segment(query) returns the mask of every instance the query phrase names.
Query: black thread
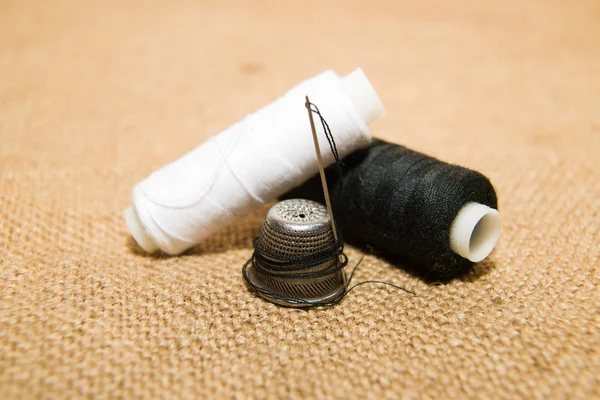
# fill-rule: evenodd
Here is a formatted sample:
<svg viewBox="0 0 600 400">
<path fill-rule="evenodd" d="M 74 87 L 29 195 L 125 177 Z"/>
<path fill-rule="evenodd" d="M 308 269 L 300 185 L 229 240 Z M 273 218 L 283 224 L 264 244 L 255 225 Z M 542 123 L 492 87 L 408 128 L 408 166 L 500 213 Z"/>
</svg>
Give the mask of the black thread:
<svg viewBox="0 0 600 400">
<path fill-rule="evenodd" d="M 389 282 L 373 280 L 362 281 L 352 286 L 350 284 L 356 270 L 364 258 L 364 254 L 360 259 L 353 269 L 348 279 L 346 280 L 344 292 L 342 296 L 333 301 L 313 301 L 301 298 L 290 296 L 284 296 L 279 293 L 254 285 L 247 275 L 247 268 L 250 264 L 255 268 L 259 269 L 260 273 L 285 279 L 309 279 L 333 274 L 345 267 L 349 261 L 343 251 L 343 241 L 338 241 L 337 245 L 339 245 L 337 255 L 333 257 L 328 257 L 322 252 L 324 257 L 315 265 L 325 262 L 330 261 L 337 256 L 341 255 L 344 259 L 339 263 L 324 271 L 326 273 L 303 273 L 282 275 L 273 273 L 271 269 L 261 267 L 260 263 L 256 262 L 258 253 L 256 246 L 258 237 L 253 242 L 255 249 L 253 255 L 244 265 L 242 269 L 242 273 L 247 285 L 256 292 L 291 304 L 298 304 L 309 305 L 315 307 L 325 307 L 337 305 L 343 301 L 351 291 L 360 286 L 373 283 L 386 285 L 406 292 L 416 296 L 415 292 Z M 310 259 L 312 263 L 315 260 L 314 255 L 308 255 L 304 257 L 296 257 L 293 261 L 298 270 L 309 269 L 310 267 L 303 265 L 303 259 Z M 278 263 L 279 266 L 284 266 L 286 263 Z M 333 256 L 333 253 L 328 254 Z"/>
<path fill-rule="evenodd" d="M 254 267 L 263 274 L 269 276 L 276 276 L 281 279 L 310 279 L 330 275 L 340 270 L 346 265 L 348 261 L 346 256 L 343 252 L 344 245 L 341 239 L 331 245 L 324 248 L 321 251 L 309 254 L 297 256 L 285 257 L 270 254 L 262 248 L 260 238 L 258 237 L 253 240 L 254 253 L 252 259 Z M 325 270 L 314 272 L 301 272 L 312 268 L 318 265 L 331 261 L 337 257 L 341 257 L 341 262 Z M 283 275 L 277 273 L 284 271 L 293 271 L 296 273 Z"/>
<path fill-rule="evenodd" d="M 344 163 L 340 158 L 334 138 L 330 128 L 328 124 L 318 108 L 314 103 L 309 103 L 312 112 L 318 116 L 321 122 L 325 136 L 329 144 L 330 150 L 334 157 L 335 161 L 333 165 L 328 169 L 335 170 L 335 180 L 331 173 L 327 178 L 329 187 L 335 187 L 337 192 L 337 196 L 332 196 L 331 200 L 333 204 L 333 208 L 338 208 L 337 199 L 341 198 L 341 194 L 344 185 L 343 174 Z M 343 231 L 343 228 L 338 227 L 338 231 Z"/>
<path fill-rule="evenodd" d="M 339 153 L 338 155 L 337 147 L 329 126 L 325 119 L 321 114 L 317 106 L 313 103 L 309 103 L 310 108 L 312 112 L 318 116 L 320 120 L 323 127 L 323 130 L 327 139 L 332 153 L 336 161 L 336 163 L 340 162 Z"/>
<path fill-rule="evenodd" d="M 446 163 L 398 145 L 375 139 L 370 146 L 354 153 L 344 159 L 344 173 L 341 180 L 332 180 L 332 200 L 336 205 L 334 211 L 337 224 L 351 243 L 370 248 L 398 264 L 430 281 L 447 281 L 468 272 L 473 263 L 450 250 L 450 225 L 464 204 L 474 201 L 497 209 L 497 195 L 489 179 L 480 173 L 463 167 Z M 285 195 L 284 198 L 303 198 L 324 201 L 317 176 Z M 326 172 L 328 177 L 337 173 L 330 167 Z"/>
<path fill-rule="evenodd" d="M 389 282 L 377 280 L 370 280 L 362 281 L 354 285 L 349 288 L 348 287 L 353 277 L 356 270 L 361 263 L 365 256 L 363 255 L 353 269 L 349 277 L 344 297 L 351 291 L 357 287 L 365 284 L 374 283 L 382 284 L 390 286 L 404 291 L 411 294 L 416 295 L 416 293 L 410 290 L 397 285 L 393 284 Z"/>
</svg>

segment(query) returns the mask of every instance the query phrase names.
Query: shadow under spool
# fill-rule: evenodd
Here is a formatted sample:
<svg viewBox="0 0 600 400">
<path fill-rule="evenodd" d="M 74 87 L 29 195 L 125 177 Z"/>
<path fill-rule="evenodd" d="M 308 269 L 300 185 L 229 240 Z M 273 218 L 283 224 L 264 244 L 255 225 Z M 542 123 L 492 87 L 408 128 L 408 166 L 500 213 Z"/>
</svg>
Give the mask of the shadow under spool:
<svg viewBox="0 0 600 400">
<path fill-rule="evenodd" d="M 436 281 L 447 281 L 468 272 L 473 263 L 454 252 L 450 244 L 450 232 L 452 224 L 461 209 L 468 203 L 479 203 L 497 210 L 497 195 L 489 179 L 480 173 L 460 166 L 449 164 L 402 146 L 376 139 L 366 148 L 357 151 L 343 160 L 343 170 L 341 178 L 334 165 L 326 170 L 335 218 L 347 242 L 371 248 L 427 280 Z M 303 198 L 324 202 L 320 181 L 318 175 L 288 193 L 282 198 Z"/>
</svg>

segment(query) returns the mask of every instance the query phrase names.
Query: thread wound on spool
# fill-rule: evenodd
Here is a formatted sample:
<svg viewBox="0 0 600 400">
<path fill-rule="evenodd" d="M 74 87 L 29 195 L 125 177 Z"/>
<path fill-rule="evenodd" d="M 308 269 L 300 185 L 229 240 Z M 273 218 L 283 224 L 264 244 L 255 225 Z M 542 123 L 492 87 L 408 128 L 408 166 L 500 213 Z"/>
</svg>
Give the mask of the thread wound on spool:
<svg viewBox="0 0 600 400">
<path fill-rule="evenodd" d="M 381 114 L 379 99 L 363 74 L 353 75 L 351 82 L 346 82 L 332 71 L 328 71 L 297 86 L 281 98 L 213 137 L 178 160 L 158 170 L 134 187 L 132 196 L 136 219 L 128 220 L 129 227 L 142 228 L 136 232 L 147 233 L 147 237 L 139 234 L 133 237 L 144 247 L 151 249 L 158 248 L 168 254 L 178 254 L 191 247 L 210 234 L 232 223 L 236 218 L 265 203 L 271 201 L 307 179 L 317 172 L 312 145 L 305 135 L 309 128 L 305 110 L 301 107 L 307 94 L 317 102 L 335 133 L 339 152 L 342 157 L 369 144 L 371 137 L 367 123 Z M 347 89 L 352 82 L 360 84 L 363 92 L 370 92 L 370 101 L 378 104 L 365 103 L 355 104 Z M 331 154 L 326 154 L 323 162 L 330 166 L 334 161 Z M 325 138 L 321 138 L 323 147 L 327 145 Z"/>
<path fill-rule="evenodd" d="M 347 241 L 360 245 L 368 246 L 430 280 L 445 281 L 466 273 L 470 268 L 472 261 L 456 253 L 451 247 L 450 231 L 455 218 L 467 203 L 478 203 L 497 210 L 497 196 L 489 180 L 479 172 L 444 162 L 401 146 L 375 139 L 369 147 L 357 151 L 344 159 L 344 173 L 340 182 L 335 171 L 329 167 L 326 173 L 331 186 L 330 191 L 335 212 L 335 218 Z M 283 198 L 300 197 L 323 202 L 317 175 L 304 184 L 286 194 Z"/>
</svg>

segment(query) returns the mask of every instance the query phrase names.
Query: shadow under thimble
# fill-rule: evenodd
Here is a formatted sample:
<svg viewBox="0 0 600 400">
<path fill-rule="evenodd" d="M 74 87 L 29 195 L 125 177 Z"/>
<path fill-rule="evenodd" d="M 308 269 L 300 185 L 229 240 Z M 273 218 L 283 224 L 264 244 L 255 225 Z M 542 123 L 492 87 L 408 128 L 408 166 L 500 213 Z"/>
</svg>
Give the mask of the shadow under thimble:
<svg viewBox="0 0 600 400">
<path fill-rule="evenodd" d="M 252 259 L 244 266 L 243 273 L 248 285 L 264 299 L 280 305 L 291 307 L 308 307 L 318 305 L 334 304 L 344 296 L 346 288 L 346 276 L 342 268 L 346 265 L 347 260 L 341 251 L 341 245 L 335 241 L 331 224 L 327 210 L 322 204 L 313 201 L 301 199 L 291 199 L 279 202 L 270 209 L 259 236 L 255 241 L 255 253 Z"/>
</svg>

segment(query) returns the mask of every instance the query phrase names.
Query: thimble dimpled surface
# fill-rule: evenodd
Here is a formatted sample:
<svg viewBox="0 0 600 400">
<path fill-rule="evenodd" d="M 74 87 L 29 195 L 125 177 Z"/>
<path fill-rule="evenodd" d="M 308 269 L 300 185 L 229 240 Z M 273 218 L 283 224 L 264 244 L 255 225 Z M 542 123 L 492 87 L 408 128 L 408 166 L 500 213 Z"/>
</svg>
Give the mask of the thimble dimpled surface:
<svg viewBox="0 0 600 400">
<path fill-rule="evenodd" d="M 268 213 L 260 235 L 261 250 L 284 259 L 295 256 L 306 255 L 319 251 L 333 243 L 333 233 L 327 212 L 325 207 L 319 203 L 313 201 L 301 199 L 293 199 L 280 202 L 273 206 Z"/>
</svg>

